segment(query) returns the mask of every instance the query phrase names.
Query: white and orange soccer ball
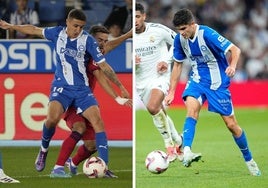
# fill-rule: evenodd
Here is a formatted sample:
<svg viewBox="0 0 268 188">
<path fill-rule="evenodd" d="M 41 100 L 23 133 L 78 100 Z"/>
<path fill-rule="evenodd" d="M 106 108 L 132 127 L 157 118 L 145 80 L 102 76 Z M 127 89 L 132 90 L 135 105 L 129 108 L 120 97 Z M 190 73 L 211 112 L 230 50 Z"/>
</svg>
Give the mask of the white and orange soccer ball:
<svg viewBox="0 0 268 188">
<path fill-rule="evenodd" d="M 147 155 L 145 162 L 145 165 L 148 171 L 155 174 L 160 174 L 164 172 L 168 169 L 169 165 L 168 157 L 166 153 L 160 150 L 155 150 L 151 152 Z"/>
<path fill-rule="evenodd" d="M 83 165 L 83 173 L 89 178 L 103 178 L 105 176 L 107 169 L 106 163 L 99 157 L 96 157 L 94 156 L 90 158 L 86 159 Z"/>
</svg>

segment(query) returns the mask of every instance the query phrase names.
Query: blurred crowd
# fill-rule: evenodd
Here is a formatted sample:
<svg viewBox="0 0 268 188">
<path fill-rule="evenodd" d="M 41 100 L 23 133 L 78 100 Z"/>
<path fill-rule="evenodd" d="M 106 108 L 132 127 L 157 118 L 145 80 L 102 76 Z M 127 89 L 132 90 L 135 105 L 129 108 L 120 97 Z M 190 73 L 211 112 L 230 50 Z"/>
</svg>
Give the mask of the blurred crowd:
<svg viewBox="0 0 268 188">
<path fill-rule="evenodd" d="M 268 0 L 188 0 L 152 0 L 140 1 L 136 0 L 145 6 L 147 14 L 147 22 L 156 22 L 161 23 L 175 30 L 172 23 L 174 13 L 181 8 L 190 8 L 195 14 L 197 23 L 210 26 L 237 45 L 243 51 L 237 67 L 237 71 L 233 81 L 240 82 L 255 79 L 268 79 Z M 189 70 L 189 67 L 184 68 Z"/>
<path fill-rule="evenodd" d="M 83 9 L 87 17 L 87 23 L 85 29 L 87 30 L 93 25 L 105 25 L 110 32 L 109 38 L 115 38 L 130 30 L 132 26 L 132 0 L 0 0 L 0 18 L 13 24 L 29 24 L 38 26 L 43 27 L 59 25 L 65 25 L 65 20 L 68 13 L 72 8 Z M 12 31 L 7 32 L 0 29 L 0 38 L 20 39 L 33 38 L 33 36 L 27 36 L 20 33 L 15 33 Z"/>
</svg>

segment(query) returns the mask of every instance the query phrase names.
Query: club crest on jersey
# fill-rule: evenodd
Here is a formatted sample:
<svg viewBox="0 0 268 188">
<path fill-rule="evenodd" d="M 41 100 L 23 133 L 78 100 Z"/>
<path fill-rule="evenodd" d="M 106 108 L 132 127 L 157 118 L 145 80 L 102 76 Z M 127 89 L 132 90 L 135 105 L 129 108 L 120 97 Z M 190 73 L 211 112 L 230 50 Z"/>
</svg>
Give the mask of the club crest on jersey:
<svg viewBox="0 0 268 188">
<path fill-rule="evenodd" d="M 153 42 L 154 44 L 155 40 L 154 36 L 150 36 L 149 40 L 152 44 Z"/>
<path fill-rule="evenodd" d="M 79 47 L 78 45 L 78 51 L 85 51 L 85 46 L 84 45 L 80 45 Z"/>
</svg>

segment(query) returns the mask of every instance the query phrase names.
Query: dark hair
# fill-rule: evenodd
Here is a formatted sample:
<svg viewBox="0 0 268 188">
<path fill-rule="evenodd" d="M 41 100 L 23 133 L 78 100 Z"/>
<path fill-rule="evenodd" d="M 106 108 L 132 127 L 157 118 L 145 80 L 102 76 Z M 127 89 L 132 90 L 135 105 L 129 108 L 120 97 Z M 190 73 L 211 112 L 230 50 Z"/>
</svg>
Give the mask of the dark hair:
<svg viewBox="0 0 268 188">
<path fill-rule="evenodd" d="M 89 33 L 93 36 L 97 35 L 95 34 L 99 32 L 109 34 L 110 33 L 106 27 L 104 26 L 95 25 L 91 27 L 89 31 Z"/>
<path fill-rule="evenodd" d="M 173 20 L 173 25 L 176 27 L 183 25 L 185 25 L 189 24 L 194 21 L 194 17 L 192 13 L 189 9 L 184 8 L 182 9 L 181 9 L 175 13 Z"/>
<path fill-rule="evenodd" d="M 76 9 L 72 9 L 68 14 L 68 19 L 75 19 L 83 21 L 86 21 L 86 16 L 82 10 Z"/>
<path fill-rule="evenodd" d="M 135 7 L 137 8 L 134 10 L 139 11 L 143 14 L 145 13 L 144 8 L 144 6 L 142 4 L 138 3 L 136 3 Z"/>
</svg>

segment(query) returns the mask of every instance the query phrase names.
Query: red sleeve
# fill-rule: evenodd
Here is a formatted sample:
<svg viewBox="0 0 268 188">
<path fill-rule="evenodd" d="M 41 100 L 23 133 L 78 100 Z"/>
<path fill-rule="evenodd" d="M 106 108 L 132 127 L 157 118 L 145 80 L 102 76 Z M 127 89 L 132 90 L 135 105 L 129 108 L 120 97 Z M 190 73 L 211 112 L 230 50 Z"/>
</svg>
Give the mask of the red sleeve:
<svg viewBox="0 0 268 188">
<path fill-rule="evenodd" d="M 92 90 L 93 91 L 95 87 L 96 81 L 96 79 L 94 75 L 93 74 L 94 71 L 96 70 L 100 70 L 100 67 L 92 60 L 91 59 L 87 66 L 87 73 L 89 86 Z"/>
</svg>

